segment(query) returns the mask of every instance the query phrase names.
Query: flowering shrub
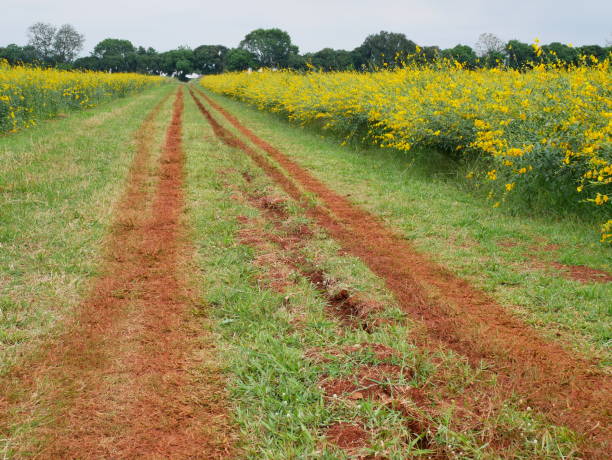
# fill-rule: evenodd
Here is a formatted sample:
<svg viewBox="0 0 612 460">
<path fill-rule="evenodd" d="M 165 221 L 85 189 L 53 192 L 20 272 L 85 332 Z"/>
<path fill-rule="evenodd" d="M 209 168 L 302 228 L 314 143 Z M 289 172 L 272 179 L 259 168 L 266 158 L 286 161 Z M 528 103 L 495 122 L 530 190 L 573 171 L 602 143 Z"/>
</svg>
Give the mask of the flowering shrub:
<svg viewBox="0 0 612 460">
<path fill-rule="evenodd" d="M 10 66 L 5 62 L 0 61 L 0 133 L 13 132 L 35 125 L 38 120 L 52 117 L 63 111 L 92 107 L 104 101 L 129 94 L 161 82 L 162 78 L 133 74 L 111 74 L 99 72 L 76 72 L 20 66 Z"/>
<path fill-rule="evenodd" d="M 467 71 L 460 64 L 448 62 L 429 67 L 413 66 L 370 73 L 350 72 L 300 74 L 289 72 L 232 73 L 205 77 L 200 82 L 205 88 L 249 102 L 262 109 L 281 113 L 302 124 L 316 124 L 344 137 L 346 141 L 353 137 L 385 147 L 408 151 L 416 147 L 434 148 L 453 156 L 475 155 L 486 160 L 479 163 L 487 166 L 467 174 L 475 183 L 496 184 L 489 196 L 494 206 L 500 206 L 511 192 L 545 183 L 559 194 L 585 201 L 609 210 L 612 192 L 612 107 L 610 77 L 610 61 L 606 60 L 586 66 L 566 68 L 556 65 L 537 65 L 527 72 L 498 68 Z M 602 227 L 602 241 L 612 242 L 612 219 Z"/>
</svg>

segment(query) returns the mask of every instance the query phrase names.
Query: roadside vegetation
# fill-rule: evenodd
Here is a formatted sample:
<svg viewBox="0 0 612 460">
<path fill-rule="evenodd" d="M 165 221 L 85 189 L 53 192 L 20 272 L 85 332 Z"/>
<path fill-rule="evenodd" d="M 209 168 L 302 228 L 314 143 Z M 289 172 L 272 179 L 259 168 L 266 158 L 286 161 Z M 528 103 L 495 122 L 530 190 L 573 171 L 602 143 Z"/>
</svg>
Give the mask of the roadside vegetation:
<svg viewBox="0 0 612 460">
<path fill-rule="evenodd" d="M 560 214 L 576 212 L 590 222 L 599 218 L 602 242 L 612 242 L 612 199 L 612 124 L 609 118 L 609 60 L 596 65 L 567 68 L 555 65 L 539 65 L 525 72 L 508 69 L 468 71 L 461 64 L 448 62 L 433 67 L 405 66 L 395 70 L 370 73 L 313 73 L 304 75 L 288 72 L 236 73 L 205 77 L 201 80 L 203 87 L 250 103 L 261 109 L 279 113 L 302 125 L 313 125 L 342 138 L 344 143 L 355 141 L 406 152 L 408 160 L 413 149 L 438 151 L 447 157 L 450 164 L 464 164 L 458 171 L 473 183 L 473 187 L 484 190 L 492 206 L 497 207 L 507 202 L 509 206 L 556 211 Z"/>
<path fill-rule="evenodd" d="M 99 72 L 76 72 L 26 66 L 11 66 L 5 61 L 0 60 L 0 134 L 11 133 L 34 126 L 41 121 L 63 115 L 70 111 L 91 108 L 115 98 L 127 96 L 163 82 L 163 78 L 133 74 L 111 74 Z"/>
</svg>

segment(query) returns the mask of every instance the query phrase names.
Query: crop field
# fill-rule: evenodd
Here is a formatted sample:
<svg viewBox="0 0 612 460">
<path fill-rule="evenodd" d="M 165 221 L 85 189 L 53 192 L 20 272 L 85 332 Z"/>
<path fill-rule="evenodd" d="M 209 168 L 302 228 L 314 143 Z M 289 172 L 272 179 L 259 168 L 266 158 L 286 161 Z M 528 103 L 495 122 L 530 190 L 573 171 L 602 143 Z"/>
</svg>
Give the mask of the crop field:
<svg viewBox="0 0 612 460">
<path fill-rule="evenodd" d="M 612 104 L 608 60 L 580 67 L 538 66 L 526 71 L 435 66 L 407 67 L 369 72 L 227 72 L 184 83 L 168 78 L 116 73 L 66 71 L 2 65 L 0 74 L 0 457 L 10 459 L 510 459 L 608 459 L 611 445 L 612 234 Z"/>
<path fill-rule="evenodd" d="M 103 102 L 119 97 L 123 97 L 164 81 L 159 77 L 144 76 L 139 74 L 111 74 L 100 72 L 72 72 L 23 66 L 11 66 L 0 60 L 0 135 L 7 132 L 14 133 L 21 129 L 32 127 L 42 120 L 52 118 L 69 111 L 94 107 Z"/>
<path fill-rule="evenodd" d="M 511 199 L 510 195 L 519 194 L 522 198 L 545 195 L 541 204 L 559 207 L 579 207 L 584 201 L 602 209 L 594 211 L 603 219 L 610 216 L 612 204 L 612 88 L 610 84 L 610 61 L 606 61 L 587 67 L 565 68 L 542 64 L 526 72 L 517 70 L 484 69 L 474 72 L 447 63 L 429 67 L 405 67 L 396 70 L 370 73 L 350 72 L 300 74 L 289 72 L 264 72 L 224 74 L 201 79 L 202 85 L 210 90 L 246 101 L 262 109 L 280 113 L 301 124 L 316 125 L 343 138 L 343 144 L 353 139 L 401 151 L 432 149 L 445 153 L 451 159 L 469 159 L 473 169 L 464 171 L 474 186 L 486 188 L 491 204 L 496 207 Z M 601 228 L 601 241 L 612 241 L 612 221 L 603 221 Z"/>
</svg>

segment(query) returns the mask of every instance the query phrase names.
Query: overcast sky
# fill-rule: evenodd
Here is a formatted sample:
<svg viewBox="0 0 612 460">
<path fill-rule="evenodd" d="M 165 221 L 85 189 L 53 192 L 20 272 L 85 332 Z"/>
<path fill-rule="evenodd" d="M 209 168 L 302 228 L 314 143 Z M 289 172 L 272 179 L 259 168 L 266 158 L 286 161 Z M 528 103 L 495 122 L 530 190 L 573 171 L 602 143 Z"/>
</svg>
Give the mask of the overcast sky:
<svg viewBox="0 0 612 460">
<path fill-rule="evenodd" d="M 27 43 L 27 26 L 39 21 L 60 25 L 70 23 L 87 38 L 83 54 L 89 54 L 97 42 L 105 38 L 126 38 L 136 45 L 151 46 L 161 52 L 183 45 L 194 47 L 203 44 L 221 44 L 233 48 L 252 29 L 277 27 L 287 31 L 302 53 L 315 51 L 327 47 L 351 50 L 361 44 L 366 35 L 384 30 L 403 33 L 420 45 L 438 45 L 444 48 L 460 43 L 473 46 L 481 32 L 493 32 L 505 40 L 516 38 L 530 43 L 537 37 L 544 43 L 559 41 L 576 45 L 591 44 L 603 45 L 612 40 L 612 0 L 606 0 L 383 0 L 220 0 L 214 1 L 178 0 L 0 0 L 0 47 L 13 42 L 22 45 Z"/>
</svg>

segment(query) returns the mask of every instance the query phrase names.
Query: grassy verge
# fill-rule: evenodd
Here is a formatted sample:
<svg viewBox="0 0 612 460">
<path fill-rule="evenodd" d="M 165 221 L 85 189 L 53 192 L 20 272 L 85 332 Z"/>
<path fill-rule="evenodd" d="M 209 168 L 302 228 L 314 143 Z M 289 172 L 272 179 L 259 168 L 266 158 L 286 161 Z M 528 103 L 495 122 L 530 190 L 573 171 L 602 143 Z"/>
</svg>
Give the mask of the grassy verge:
<svg viewBox="0 0 612 460">
<path fill-rule="evenodd" d="M 565 269 L 555 264 L 585 266 L 611 272 L 612 249 L 597 244 L 593 225 L 570 215 L 559 218 L 521 214 L 512 209 L 494 208 L 480 196 L 469 191 L 445 163 L 444 158 L 435 152 L 421 152 L 413 156 L 384 149 L 340 147 L 337 142 L 309 129 L 298 129 L 279 117 L 219 95 L 211 95 L 257 132 L 304 166 L 338 192 L 345 194 L 353 202 L 378 215 L 407 238 L 420 250 L 491 295 L 547 335 L 589 355 L 603 358 L 603 363 L 609 363 L 612 313 L 608 300 L 612 295 L 612 283 L 586 283 L 564 278 Z"/>
<path fill-rule="evenodd" d="M 44 123 L 25 132 L 0 138 L 0 214 L 2 218 L 0 229 L 0 372 L 5 372 L 27 347 L 52 330 L 78 304 L 99 264 L 101 241 L 108 232 L 114 205 L 123 190 L 124 182 L 134 151 L 133 135 L 151 109 L 164 94 L 173 90 L 174 85 L 164 85 L 131 97 L 107 103 L 89 111 L 76 112 L 69 117 Z"/>
<path fill-rule="evenodd" d="M 475 369 L 451 353 L 421 350 L 411 343 L 414 325 L 401 313 L 380 281 L 358 260 L 342 254 L 335 242 L 309 222 L 299 208 L 241 153 L 219 142 L 191 101 L 186 102 L 184 145 L 186 153 L 188 208 L 205 301 L 216 324 L 220 347 L 226 359 L 234 414 L 242 435 L 242 450 L 247 458 L 283 459 L 290 458 L 355 458 L 376 454 L 392 459 L 440 456 L 467 458 L 569 458 L 574 447 L 574 436 L 566 430 L 548 425 L 533 414 L 516 409 L 516 401 L 507 401 L 489 416 L 475 420 L 460 410 L 458 401 L 475 386 L 482 392 L 480 401 L 465 404 L 491 403 L 489 396 L 495 392 L 495 377 L 484 369 Z M 380 305 L 362 318 L 368 326 L 352 324 L 330 307 L 330 301 L 344 291 L 361 296 L 368 305 Z M 303 273 L 314 268 L 331 287 L 327 296 Z M 339 447 L 338 433 L 355 440 L 354 444 Z M 310 235 L 304 242 L 292 243 L 297 234 Z M 362 377 L 375 369 L 375 378 Z M 277 211 L 282 219 L 270 218 Z M 289 261 L 299 260 L 299 268 Z"/>
</svg>

